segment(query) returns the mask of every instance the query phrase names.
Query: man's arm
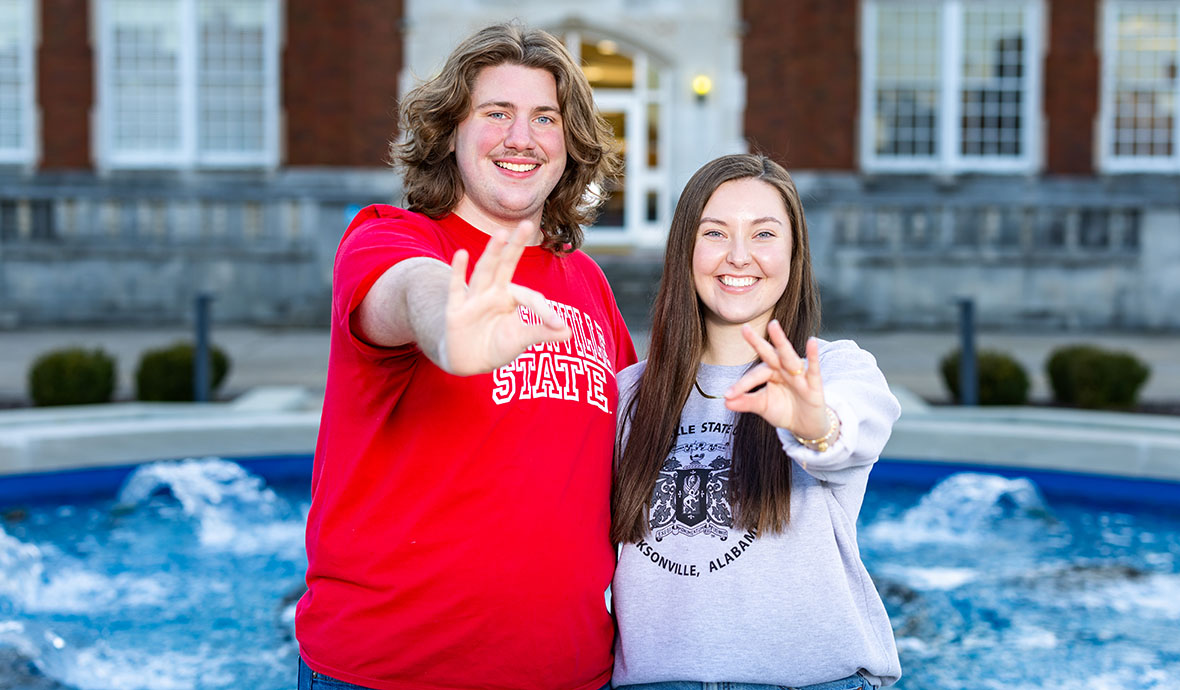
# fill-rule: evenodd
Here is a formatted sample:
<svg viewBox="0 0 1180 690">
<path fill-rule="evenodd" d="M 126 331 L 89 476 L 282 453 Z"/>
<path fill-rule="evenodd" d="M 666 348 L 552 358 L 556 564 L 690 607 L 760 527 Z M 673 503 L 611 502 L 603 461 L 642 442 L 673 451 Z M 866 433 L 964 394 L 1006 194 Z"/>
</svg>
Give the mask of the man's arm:
<svg viewBox="0 0 1180 690">
<path fill-rule="evenodd" d="M 402 260 L 379 277 L 356 311 L 354 324 L 360 337 L 375 345 L 390 347 L 412 342 L 441 369 L 460 376 L 487 372 L 510 362 L 528 347 L 542 342 L 567 340 L 572 334 L 566 322 L 553 311 L 541 294 L 510 282 L 526 242 L 535 232 L 530 223 L 523 223 L 510 237 L 500 232 L 492 237 L 472 272 L 470 283 L 465 280 L 468 257 L 466 250 L 457 251 L 450 266 L 438 260 L 422 257 Z M 517 311 L 522 306 L 541 317 L 542 324 L 525 324 Z"/>
<path fill-rule="evenodd" d="M 353 326 L 359 336 L 371 344 L 383 347 L 393 347 L 414 342 L 432 361 L 439 362 L 438 346 L 443 334 L 445 324 L 444 315 L 451 274 L 450 266 L 434 258 L 416 257 L 403 260 L 386 270 L 372 286 L 354 314 Z"/>
</svg>

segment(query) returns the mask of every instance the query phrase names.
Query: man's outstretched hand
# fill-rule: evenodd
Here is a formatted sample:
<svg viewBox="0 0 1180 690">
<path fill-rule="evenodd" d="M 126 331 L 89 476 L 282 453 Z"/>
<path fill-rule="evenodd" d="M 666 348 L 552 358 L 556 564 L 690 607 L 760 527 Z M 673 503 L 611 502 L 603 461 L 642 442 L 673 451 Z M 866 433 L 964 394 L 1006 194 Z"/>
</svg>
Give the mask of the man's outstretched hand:
<svg viewBox="0 0 1180 690">
<path fill-rule="evenodd" d="M 544 342 L 563 342 L 572 336 L 569 326 L 549 305 L 542 293 L 514 284 L 511 280 L 528 239 L 535 234 L 535 225 L 523 221 L 511 235 L 500 230 L 493 235 L 475 265 L 469 283 L 465 278 L 469 256 L 465 250 L 458 250 L 453 257 L 445 315 L 445 335 L 440 345 L 441 367 L 450 373 L 463 376 L 489 372 L 512 361 L 528 347 Z M 519 307 L 525 308 L 541 319 L 541 324 L 527 324 L 521 318 Z"/>
</svg>

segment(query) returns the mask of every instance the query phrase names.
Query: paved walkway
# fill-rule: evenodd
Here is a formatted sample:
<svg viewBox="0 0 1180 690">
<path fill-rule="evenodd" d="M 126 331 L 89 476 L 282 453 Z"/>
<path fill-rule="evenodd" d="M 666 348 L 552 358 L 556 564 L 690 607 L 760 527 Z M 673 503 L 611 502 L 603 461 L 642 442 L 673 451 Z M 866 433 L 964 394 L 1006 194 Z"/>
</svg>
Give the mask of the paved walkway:
<svg viewBox="0 0 1180 690">
<path fill-rule="evenodd" d="M 328 355 L 327 329 L 277 329 L 225 327 L 214 329 L 213 340 L 231 356 L 231 372 L 220 392 L 222 398 L 235 396 L 252 388 L 269 385 L 295 385 L 322 395 Z M 183 328 L 140 328 L 56 329 L 0 331 L 0 405 L 27 400 L 27 370 L 37 356 L 52 349 L 70 346 L 100 347 L 117 357 L 119 382 L 116 397 L 126 400 L 132 399 L 134 370 L 143 351 L 193 337 L 190 331 Z M 1180 335 L 1054 333 L 1028 335 L 1004 332 L 979 334 L 977 347 L 1005 351 L 1020 360 L 1032 378 L 1032 400 L 1049 400 L 1050 392 L 1044 377 L 1044 362 L 1052 349 L 1067 344 L 1088 343 L 1133 353 L 1151 366 L 1151 375 L 1141 394 L 1142 401 L 1180 403 Z M 939 359 L 958 345 L 955 332 L 865 332 L 824 333 L 827 338 L 850 337 L 874 354 L 891 384 L 906 388 L 929 401 L 946 401 L 949 396 L 937 371 Z M 640 353 L 646 350 L 647 333 L 634 334 Z"/>
</svg>

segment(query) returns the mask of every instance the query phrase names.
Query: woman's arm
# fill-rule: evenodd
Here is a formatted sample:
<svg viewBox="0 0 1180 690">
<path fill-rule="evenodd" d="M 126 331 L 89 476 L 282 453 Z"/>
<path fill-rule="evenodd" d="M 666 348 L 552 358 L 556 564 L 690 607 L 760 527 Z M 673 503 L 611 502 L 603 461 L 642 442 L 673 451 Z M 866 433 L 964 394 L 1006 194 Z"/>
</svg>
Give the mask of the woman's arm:
<svg viewBox="0 0 1180 690">
<path fill-rule="evenodd" d="M 823 452 L 800 443 L 788 430 L 780 429 L 779 434 L 787 454 L 809 473 L 823 481 L 842 483 L 841 473 L 875 463 L 890 436 L 893 424 L 900 415 L 900 405 L 892 393 L 872 354 L 860 348 L 851 339 L 822 344 L 820 350 L 826 403 L 840 420 L 840 436 Z"/>
<path fill-rule="evenodd" d="M 769 342 L 745 327 L 742 332 L 763 361 L 739 380 L 726 394 L 726 406 L 734 411 L 757 413 L 777 428 L 788 455 L 813 476 L 824 481 L 841 482 L 841 472 L 873 464 L 879 456 L 900 413 L 900 406 L 890 390 L 872 355 L 848 340 L 825 344 L 814 338 L 808 341 L 806 362 L 798 356 L 778 323 L 772 321 L 768 329 Z"/>
</svg>

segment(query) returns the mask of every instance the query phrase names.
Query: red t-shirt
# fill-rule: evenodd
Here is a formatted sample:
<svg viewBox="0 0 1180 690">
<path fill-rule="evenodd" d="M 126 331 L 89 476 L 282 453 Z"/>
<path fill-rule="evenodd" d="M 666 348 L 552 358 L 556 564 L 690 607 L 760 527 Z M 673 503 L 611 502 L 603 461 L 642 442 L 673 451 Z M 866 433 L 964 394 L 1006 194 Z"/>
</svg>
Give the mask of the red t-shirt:
<svg viewBox="0 0 1180 690">
<path fill-rule="evenodd" d="M 296 628 L 301 654 L 312 669 L 348 682 L 380 689 L 481 687 L 595 690 L 610 680 L 613 625 L 603 600 L 616 559 L 609 537 L 609 494 L 617 396 L 615 372 L 636 361 L 633 345 L 601 269 L 582 251 L 560 256 L 536 246 L 525 248 L 512 281 L 541 292 L 574 330 L 570 342 L 536 346 L 493 373 L 469 377 L 448 376 L 412 345 L 382 349 L 363 342 L 350 328 L 350 317 L 380 274 L 402 259 L 426 255 L 448 262 L 459 247 L 469 250 L 473 265 L 490 237 L 453 214 L 438 221 L 383 204 L 362 209 L 347 230 L 336 256 L 329 370 L 312 480 L 312 503 L 307 524 L 308 590 L 297 606 Z"/>
</svg>

